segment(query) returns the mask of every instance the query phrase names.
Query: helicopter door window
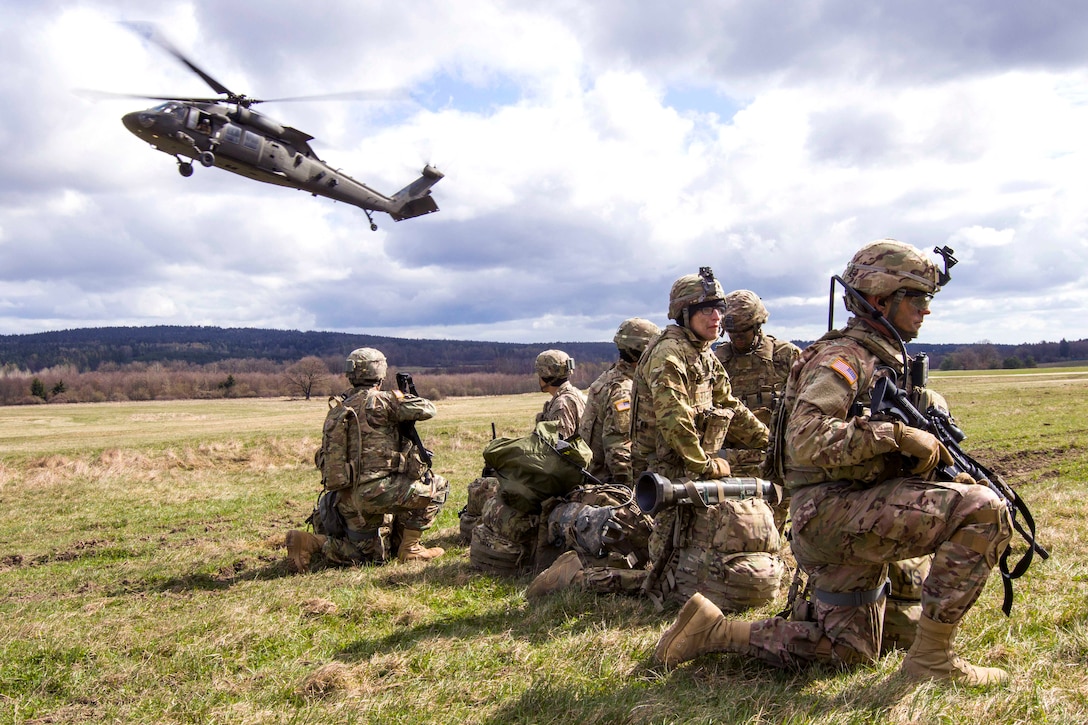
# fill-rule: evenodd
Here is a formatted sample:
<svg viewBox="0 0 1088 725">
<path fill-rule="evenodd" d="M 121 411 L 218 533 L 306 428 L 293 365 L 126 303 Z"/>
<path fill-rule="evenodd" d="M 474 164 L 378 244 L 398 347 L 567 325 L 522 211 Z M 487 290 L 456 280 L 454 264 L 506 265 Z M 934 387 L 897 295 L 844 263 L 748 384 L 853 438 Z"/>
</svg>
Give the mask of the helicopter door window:
<svg viewBox="0 0 1088 725">
<path fill-rule="evenodd" d="M 190 113 L 187 124 L 190 128 L 194 128 L 197 132 L 210 135 L 211 133 L 211 119 L 209 115 L 197 109 L 192 109 Z"/>
<path fill-rule="evenodd" d="M 241 143 L 242 133 L 239 127 L 232 125 L 226 125 L 223 130 L 223 135 L 225 142 L 237 145 Z"/>
<path fill-rule="evenodd" d="M 243 138 L 243 146 L 252 150 L 259 150 L 260 146 L 260 136 L 245 130 Z"/>
</svg>

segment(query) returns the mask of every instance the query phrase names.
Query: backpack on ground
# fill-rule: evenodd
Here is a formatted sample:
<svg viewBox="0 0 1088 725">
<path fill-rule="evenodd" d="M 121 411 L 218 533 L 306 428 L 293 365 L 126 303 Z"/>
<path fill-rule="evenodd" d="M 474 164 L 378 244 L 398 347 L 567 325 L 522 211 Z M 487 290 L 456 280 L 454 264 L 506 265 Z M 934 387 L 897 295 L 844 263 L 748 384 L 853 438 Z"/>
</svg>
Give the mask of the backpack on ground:
<svg viewBox="0 0 1088 725">
<path fill-rule="evenodd" d="M 674 534 L 677 545 L 656 580 L 664 599 L 682 604 L 698 591 L 725 612 L 737 612 L 769 603 L 777 597 L 782 587 L 786 566 L 778 553 L 781 543 L 771 507 L 765 499 L 753 497 L 739 500 L 727 499 L 706 508 L 679 512 L 674 525 L 679 528 Z"/>
<path fill-rule="evenodd" d="M 472 531 L 469 555 L 470 564 L 475 568 L 494 573 L 512 576 L 519 574 L 533 563 L 537 528 L 539 521 L 539 516 L 524 513 L 504 503 L 500 497 L 496 496 L 486 500 L 481 514 Z"/>
<path fill-rule="evenodd" d="M 881 652 L 889 652 L 893 649 L 908 650 L 913 643 L 921 614 L 922 585 L 930 570 L 933 556 L 927 555 L 888 564 L 888 573 L 890 584 L 890 591 L 886 599 Z"/>
<path fill-rule="evenodd" d="M 488 443 L 483 452 L 484 462 L 495 470 L 499 483 L 499 495 L 507 505 L 527 514 L 538 514 L 544 501 L 553 497 L 565 495 L 583 483 L 586 467 L 593 456 L 587 444 L 577 435 L 563 440 L 557 433 L 558 422 L 554 421 L 543 421 L 537 424 L 531 435 L 520 438 L 498 438 Z"/>
<path fill-rule="evenodd" d="M 466 505 L 459 511 L 459 528 L 461 542 L 465 544 L 471 543 L 473 529 L 478 522 L 487 501 L 497 495 L 499 482 L 494 476 L 480 476 L 468 485 L 467 490 L 468 495 Z"/>
</svg>

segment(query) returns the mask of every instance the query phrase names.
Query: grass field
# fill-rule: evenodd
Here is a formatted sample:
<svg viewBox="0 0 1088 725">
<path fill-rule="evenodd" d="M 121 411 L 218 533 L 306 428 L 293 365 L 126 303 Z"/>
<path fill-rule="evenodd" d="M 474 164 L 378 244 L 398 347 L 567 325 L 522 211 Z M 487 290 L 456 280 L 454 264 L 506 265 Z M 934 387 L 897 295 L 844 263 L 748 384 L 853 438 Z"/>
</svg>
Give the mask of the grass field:
<svg viewBox="0 0 1088 725">
<path fill-rule="evenodd" d="M 312 460 L 325 410 L 324 401 L 272 400 L 191 401 L 0 408 L 0 706 L 0 723 L 142 722 L 149 723 L 1088 723 L 1088 474 L 1088 371 L 1047 369 L 1004 374 L 935 376 L 934 387 L 946 395 L 969 436 L 964 447 L 1003 472 L 1031 504 L 1052 557 L 1019 581 L 1012 618 L 1000 614 L 1000 582 L 993 579 L 963 625 L 957 648 L 970 659 L 1009 668 L 1012 682 L 991 691 L 906 681 L 897 674 L 900 652 L 849 673 L 818 667 L 799 672 L 780 671 L 734 656 L 708 656 L 667 672 L 650 661 L 653 645 L 674 616 L 640 600 L 566 592 L 530 606 L 522 595 L 529 578 L 505 579 L 475 572 L 457 539 L 457 517 L 494 421 L 499 435 L 523 435 L 544 399 L 538 395 L 443 400 L 437 418 L 419 429 L 436 456 L 436 468 L 454 484 L 451 499 L 425 541 L 449 550 L 437 561 L 288 575 L 282 545 L 285 530 L 302 525 L 321 485 Z"/>
</svg>

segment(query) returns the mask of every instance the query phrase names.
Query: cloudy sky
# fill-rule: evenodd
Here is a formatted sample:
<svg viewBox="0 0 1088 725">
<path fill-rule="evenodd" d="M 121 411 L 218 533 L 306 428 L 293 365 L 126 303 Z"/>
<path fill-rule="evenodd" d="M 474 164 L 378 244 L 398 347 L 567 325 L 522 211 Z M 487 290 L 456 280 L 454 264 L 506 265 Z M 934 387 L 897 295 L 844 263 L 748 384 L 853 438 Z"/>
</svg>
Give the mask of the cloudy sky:
<svg viewBox="0 0 1088 725">
<path fill-rule="evenodd" d="M 112 325 L 204 325 L 360 332 L 397 336 L 528 342 L 609 340 L 621 319 L 639 315 L 663 324 L 672 280 L 710 264 L 726 289 L 755 289 L 772 313 L 767 329 L 781 338 L 813 339 L 827 327 L 829 281 L 862 243 L 890 235 L 927 250 L 949 244 L 960 261 L 921 333 L 920 343 L 1026 342 L 1088 338 L 1088 6 L 1055 0 L 790 1 L 554 0 L 550 2 L 314 0 L 299 2 L 0 0 L 0 334 Z M 150 21 L 212 76 L 236 92 L 267 98 L 358 90 L 398 91 L 385 101 L 266 104 L 259 111 L 313 135 L 316 154 L 361 181 L 391 195 L 431 162 L 447 175 L 433 190 L 441 212 L 397 224 L 381 213 L 374 233 L 360 209 L 196 165 L 194 176 L 182 179 L 173 160 L 128 133 L 119 118 L 154 101 L 90 99 L 75 89 L 158 95 L 210 95 L 200 77 L 117 21 Z"/>
</svg>

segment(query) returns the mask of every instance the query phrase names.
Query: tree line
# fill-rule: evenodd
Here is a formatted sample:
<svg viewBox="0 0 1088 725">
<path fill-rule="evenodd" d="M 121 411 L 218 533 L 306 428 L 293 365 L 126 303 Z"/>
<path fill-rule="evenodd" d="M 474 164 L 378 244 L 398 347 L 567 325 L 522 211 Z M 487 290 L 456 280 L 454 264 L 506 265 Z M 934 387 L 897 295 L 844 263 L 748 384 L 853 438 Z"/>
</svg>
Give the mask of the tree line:
<svg viewBox="0 0 1088 725">
<path fill-rule="evenodd" d="M 350 387 L 342 371 L 343 359 L 337 359 L 334 364 L 313 355 L 296 362 L 284 364 L 261 360 L 236 360 L 200 365 L 188 363 L 133 363 L 123 366 L 105 366 L 92 372 L 81 372 L 75 366 L 61 365 L 31 373 L 7 368 L 0 369 L 0 405 L 100 402 L 259 397 L 323 398 L 343 391 Z M 457 396 L 505 395 L 540 391 L 530 366 L 529 371 L 520 373 L 491 372 L 443 373 L 413 372 L 415 387 L 420 395 L 435 400 Z M 572 382 L 584 390 L 609 363 L 590 362 L 579 365 L 572 376 Z M 396 367 L 390 366 L 384 388 L 395 385 Z"/>
<path fill-rule="evenodd" d="M 0 336 L 0 405 L 237 397 L 325 397 L 348 387 L 342 371 L 347 352 L 357 347 L 376 347 L 386 354 L 391 363 L 387 387 L 398 370 L 414 373 L 418 393 L 434 400 L 454 396 L 503 395 L 538 391 L 532 365 L 538 352 L 551 346 L 568 351 L 578 362 L 572 381 L 583 389 L 616 358 L 613 343 L 556 343 L 526 344 L 439 340 L 416 340 L 327 332 L 305 332 L 233 328 L 161 326 L 141 328 L 101 328 L 22 335 Z M 1012 346 L 984 342 L 967 345 L 908 345 L 910 353 L 928 352 L 932 368 L 946 370 L 1018 368 L 1088 361 L 1088 340 L 1045 342 Z M 794 341 L 804 348 L 808 341 Z"/>
</svg>

